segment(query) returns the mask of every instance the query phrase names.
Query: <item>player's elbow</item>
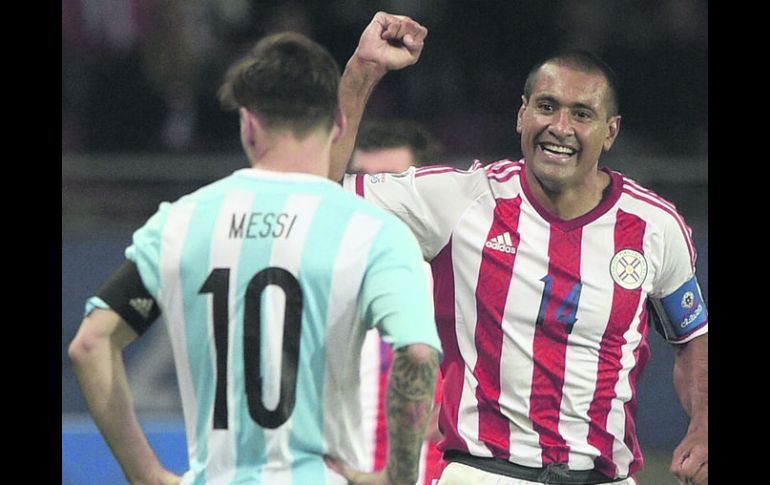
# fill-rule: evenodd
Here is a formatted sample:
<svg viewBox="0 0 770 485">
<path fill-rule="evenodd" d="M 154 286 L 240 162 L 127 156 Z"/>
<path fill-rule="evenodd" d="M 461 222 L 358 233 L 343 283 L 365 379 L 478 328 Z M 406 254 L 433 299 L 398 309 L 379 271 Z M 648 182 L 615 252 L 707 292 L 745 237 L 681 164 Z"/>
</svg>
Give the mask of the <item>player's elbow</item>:
<svg viewBox="0 0 770 485">
<path fill-rule="evenodd" d="M 94 358 L 105 345 L 109 345 L 109 339 L 99 335 L 86 331 L 81 329 L 70 343 L 68 350 L 68 355 L 71 361 L 76 367 L 80 367 L 86 364 Z"/>
</svg>

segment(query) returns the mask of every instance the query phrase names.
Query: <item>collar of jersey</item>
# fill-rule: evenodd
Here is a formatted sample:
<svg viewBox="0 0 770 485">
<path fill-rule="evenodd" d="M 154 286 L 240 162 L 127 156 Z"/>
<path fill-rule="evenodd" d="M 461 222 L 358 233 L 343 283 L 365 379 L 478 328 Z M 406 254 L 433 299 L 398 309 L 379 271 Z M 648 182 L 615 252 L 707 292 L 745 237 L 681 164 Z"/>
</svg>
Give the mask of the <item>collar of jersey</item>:
<svg viewBox="0 0 770 485">
<path fill-rule="evenodd" d="M 526 162 L 522 159 L 524 163 L 524 169 L 520 176 L 523 191 L 525 196 L 538 213 L 548 222 L 564 231 L 569 231 L 586 225 L 594 221 L 609 211 L 616 203 L 619 199 L 622 193 L 623 180 L 620 174 L 605 167 L 599 168 L 610 176 L 610 185 L 607 190 L 606 194 L 597 206 L 586 214 L 571 220 L 565 220 L 550 212 L 538 202 L 532 193 L 526 179 L 524 171 L 527 169 Z"/>
</svg>

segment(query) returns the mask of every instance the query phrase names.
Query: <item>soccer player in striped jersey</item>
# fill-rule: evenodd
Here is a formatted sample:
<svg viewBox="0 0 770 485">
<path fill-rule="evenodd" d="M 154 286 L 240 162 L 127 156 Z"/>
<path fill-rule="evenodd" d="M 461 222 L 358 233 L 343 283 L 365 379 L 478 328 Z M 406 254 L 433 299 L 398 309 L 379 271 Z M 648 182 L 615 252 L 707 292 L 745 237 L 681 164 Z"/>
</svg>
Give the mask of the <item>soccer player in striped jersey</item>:
<svg viewBox="0 0 770 485">
<path fill-rule="evenodd" d="M 549 58 L 535 66 L 528 75 L 516 121 L 524 157 L 517 161 L 503 160 L 484 166 L 475 162 L 467 171 L 441 165 L 411 169 L 401 174 L 343 175 L 351 141 L 336 144 L 330 177 L 407 222 L 419 241 L 425 258 L 432 264 L 436 318 L 445 354 L 442 364 L 443 394 L 439 422 L 446 466 L 439 484 L 543 483 L 554 484 L 631 484 L 644 463 L 635 428 L 636 383 L 649 358 L 648 334 L 652 323 L 675 346 L 674 385 L 691 424 L 673 455 L 671 470 L 682 482 L 701 484 L 708 483 L 708 316 L 695 274 L 696 252 L 688 225 L 670 202 L 614 170 L 599 166 L 600 155 L 611 148 L 621 129 L 614 73 L 600 59 L 584 51 L 568 51 Z M 363 33 L 341 79 L 340 100 L 352 128 L 346 136 L 353 137 L 369 95 L 389 69 L 373 60 L 383 41 L 378 35 L 393 17 L 379 12 Z"/>
<path fill-rule="evenodd" d="M 373 174 L 386 172 L 401 173 L 413 166 L 419 167 L 436 158 L 439 150 L 438 144 L 431 134 L 420 124 L 409 120 L 369 120 L 361 125 L 356 141 L 356 146 L 347 171 L 354 173 Z M 385 466 L 388 450 L 385 394 L 387 378 L 392 362 L 393 353 L 390 347 L 382 338 L 377 330 L 367 331 L 361 358 L 361 386 L 363 420 L 365 435 L 365 455 L 369 458 L 364 464 L 363 470 L 378 471 Z M 420 456 L 418 485 L 431 485 L 434 478 L 444 466 L 442 455 L 437 446 L 440 435 L 437 422 L 441 395 L 441 376 L 438 377 L 434 405 Z M 429 281 L 431 278 L 430 265 L 424 263 Z"/>
<path fill-rule="evenodd" d="M 376 328 L 393 348 L 394 357 L 388 385 L 388 429 L 391 447 L 385 470 L 371 477 L 378 483 L 415 483 L 419 453 L 433 397 L 440 351 L 426 275 L 417 242 L 402 221 L 347 192 L 327 178 L 331 147 L 344 131 L 345 119 L 337 100 L 340 70 L 327 50 L 301 34 L 285 33 L 265 37 L 229 69 L 219 95 L 224 105 L 239 111 L 241 143 L 251 165 L 160 208 L 134 235 L 124 263 L 86 304 L 86 315 L 68 351 L 93 417 L 130 483 L 233 484 L 344 484 L 347 480 L 334 469 L 338 461 L 357 468 L 363 462 L 359 370 L 361 349 L 367 330 Z M 160 314 L 168 326 L 181 393 L 190 468 L 181 478 L 162 466 L 137 421 L 123 365 L 122 349 L 145 330 Z M 416 53 L 390 55 L 390 63 L 411 62 Z"/>
</svg>

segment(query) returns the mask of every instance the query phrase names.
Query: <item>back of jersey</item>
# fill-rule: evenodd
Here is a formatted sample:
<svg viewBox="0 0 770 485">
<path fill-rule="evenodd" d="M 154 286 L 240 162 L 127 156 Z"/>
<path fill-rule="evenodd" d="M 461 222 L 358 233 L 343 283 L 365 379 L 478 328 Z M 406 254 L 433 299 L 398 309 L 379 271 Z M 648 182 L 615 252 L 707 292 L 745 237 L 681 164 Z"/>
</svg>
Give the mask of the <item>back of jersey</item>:
<svg viewBox="0 0 770 485">
<path fill-rule="evenodd" d="M 359 374 L 360 351 L 368 324 L 382 326 L 395 347 L 421 341 L 438 347 L 427 284 L 415 239 L 401 223 L 343 191 L 340 186 L 320 177 L 244 169 L 161 208 L 135 236 L 126 256 L 136 261 L 143 281 L 160 305 L 171 337 L 185 417 L 190 467 L 182 483 L 344 483 L 343 479 L 326 468 L 320 456 L 330 453 L 357 467 L 361 461 Z M 391 306 L 400 306 L 403 313 L 394 321 L 388 313 Z"/>
</svg>

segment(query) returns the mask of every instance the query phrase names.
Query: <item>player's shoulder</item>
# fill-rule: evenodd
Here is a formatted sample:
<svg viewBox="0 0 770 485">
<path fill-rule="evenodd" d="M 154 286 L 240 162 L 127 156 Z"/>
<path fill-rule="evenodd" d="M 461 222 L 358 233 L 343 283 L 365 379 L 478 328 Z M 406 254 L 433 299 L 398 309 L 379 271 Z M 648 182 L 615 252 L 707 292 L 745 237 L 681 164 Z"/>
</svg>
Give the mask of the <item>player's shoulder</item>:
<svg viewBox="0 0 770 485">
<path fill-rule="evenodd" d="M 680 240 L 685 242 L 690 251 L 694 255 L 694 244 L 692 238 L 692 230 L 683 216 L 671 201 L 633 179 L 614 171 L 615 176 L 622 179 L 622 192 L 619 202 L 619 209 L 636 215 L 642 219 L 648 227 L 650 233 L 662 234 L 666 240 Z"/>
<path fill-rule="evenodd" d="M 610 174 L 620 182 L 621 198 L 621 206 L 634 206 L 643 211 L 651 217 L 665 221 L 671 221 L 677 219 L 682 219 L 682 216 L 674 203 L 664 196 L 640 183 L 634 179 L 619 172 L 610 170 Z"/>
</svg>

